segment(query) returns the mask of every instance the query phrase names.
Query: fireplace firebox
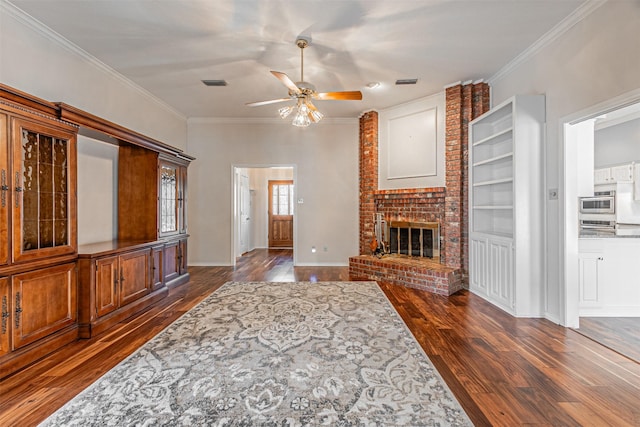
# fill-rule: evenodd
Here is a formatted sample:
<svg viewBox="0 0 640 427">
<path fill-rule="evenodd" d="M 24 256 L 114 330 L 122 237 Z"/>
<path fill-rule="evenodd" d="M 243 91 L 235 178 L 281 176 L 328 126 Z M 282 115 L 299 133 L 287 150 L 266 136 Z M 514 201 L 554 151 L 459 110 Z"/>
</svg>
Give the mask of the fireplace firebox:
<svg viewBox="0 0 640 427">
<path fill-rule="evenodd" d="M 388 248 L 388 252 L 392 254 L 397 254 L 415 257 L 423 257 L 430 258 L 439 262 L 440 256 L 440 247 L 439 224 L 434 222 L 391 221 L 389 224 L 389 230 L 388 234 L 389 238 Z"/>
</svg>

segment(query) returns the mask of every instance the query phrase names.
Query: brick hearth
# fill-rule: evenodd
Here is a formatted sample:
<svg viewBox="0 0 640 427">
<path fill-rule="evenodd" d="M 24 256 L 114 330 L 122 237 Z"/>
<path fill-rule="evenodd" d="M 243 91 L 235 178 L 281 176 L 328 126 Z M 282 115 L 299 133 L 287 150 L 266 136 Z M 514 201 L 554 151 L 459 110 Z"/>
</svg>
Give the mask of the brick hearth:
<svg viewBox="0 0 640 427">
<path fill-rule="evenodd" d="M 387 255 L 381 258 L 370 255 L 360 255 L 349 258 L 349 271 L 350 277 L 382 281 L 411 288 L 423 290 L 442 295 L 450 295 L 463 288 L 461 273 L 460 269 L 447 267 L 439 263 L 428 259 L 412 258 L 404 256 Z"/>
<path fill-rule="evenodd" d="M 382 281 L 445 295 L 449 295 L 468 286 L 467 193 L 468 123 L 489 109 L 489 86 L 485 83 L 452 85 L 446 89 L 445 148 L 446 164 L 445 179 L 446 187 L 392 190 L 378 190 L 378 114 L 374 111 L 364 113 L 360 119 L 360 206 L 359 255 L 349 258 L 350 277 Z M 395 220 L 439 223 L 442 240 L 441 251 L 441 264 L 426 258 L 414 258 L 384 255 L 381 259 L 371 255 L 370 244 L 374 236 L 374 213 L 383 213 L 387 221 Z"/>
</svg>

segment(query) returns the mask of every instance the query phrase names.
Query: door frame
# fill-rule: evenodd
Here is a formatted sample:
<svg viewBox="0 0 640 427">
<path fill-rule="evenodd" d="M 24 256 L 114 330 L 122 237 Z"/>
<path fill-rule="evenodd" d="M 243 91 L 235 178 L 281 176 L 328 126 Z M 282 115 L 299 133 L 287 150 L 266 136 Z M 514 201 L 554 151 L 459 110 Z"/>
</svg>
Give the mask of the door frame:
<svg viewBox="0 0 640 427">
<path fill-rule="evenodd" d="M 559 181 L 560 193 L 559 218 L 559 229 L 561 238 L 559 243 L 562 260 L 559 265 L 559 275 L 561 280 L 557 294 L 559 298 L 560 318 L 556 319 L 547 313 L 547 318 L 566 327 L 579 328 L 579 298 L 578 265 L 578 201 L 579 191 L 577 177 L 578 139 L 573 132 L 572 125 L 592 119 L 602 114 L 640 102 L 640 88 L 594 105 L 559 119 L 559 137 L 561 154 Z"/>
<path fill-rule="evenodd" d="M 294 201 L 297 201 L 298 195 L 298 188 L 297 165 L 288 163 L 278 164 L 255 164 L 233 163 L 230 170 L 232 187 L 231 190 L 231 210 L 230 214 L 231 220 L 231 239 L 230 252 L 231 266 L 236 266 L 236 253 L 239 246 L 239 230 L 240 222 L 239 213 L 238 186 L 236 170 L 243 169 L 292 168 L 293 172 L 294 192 Z M 298 219 L 299 215 L 294 214 L 293 221 L 293 260 L 294 266 L 297 265 L 298 229 Z M 298 207 L 293 208 L 298 212 Z"/>
</svg>

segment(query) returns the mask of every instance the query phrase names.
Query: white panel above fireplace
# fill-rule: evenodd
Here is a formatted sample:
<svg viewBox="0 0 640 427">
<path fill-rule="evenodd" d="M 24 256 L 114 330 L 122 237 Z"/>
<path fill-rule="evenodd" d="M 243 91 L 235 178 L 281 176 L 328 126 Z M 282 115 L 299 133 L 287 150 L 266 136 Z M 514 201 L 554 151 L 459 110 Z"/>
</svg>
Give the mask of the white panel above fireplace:
<svg viewBox="0 0 640 427">
<path fill-rule="evenodd" d="M 433 187 L 443 187 L 445 182 L 445 137 L 444 133 L 445 97 L 443 92 L 437 94 L 383 110 L 379 112 L 379 168 L 378 172 L 379 180 L 378 189 L 403 189 Z"/>
<path fill-rule="evenodd" d="M 388 139 L 389 143 L 387 148 L 388 158 L 387 166 L 388 170 L 387 179 L 397 179 L 427 177 L 437 175 L 437 162 L 436 107 L 402 116 L 391 118 L 388 123 Z"/>
</svg>

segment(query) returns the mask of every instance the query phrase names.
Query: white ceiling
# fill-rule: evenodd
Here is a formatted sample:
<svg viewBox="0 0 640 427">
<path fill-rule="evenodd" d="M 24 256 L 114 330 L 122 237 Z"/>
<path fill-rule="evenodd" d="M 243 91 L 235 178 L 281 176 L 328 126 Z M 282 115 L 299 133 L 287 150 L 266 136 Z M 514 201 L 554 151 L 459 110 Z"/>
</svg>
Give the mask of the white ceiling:
<svg viewBox="0 0 640 427">
<path fill-rule="evenodd" d="M 311 46 L 305 49 L 305 79 L 315 85 L 318 91 L 362 90 L 363 101 L 317 101 L 316 106 L 329 117 L 358 117 L 363 111 L 385 108 L 442 91 L 444 86 L 455 82 L 489 78 L 574 11 L 585 0 L 235 0 L 10 0 L 13 4 L 169 105 L 187 117 L 275 117 L 280 104 L 250 108 L 244 103 L 286 97 L 287 89 L 268 72 L 274 70 L 287 73 L 294 82 L 300 80 L 300 54 L 294 40 L 300 35 L 311 37 Z M 202 79 L 225 79 L 227 87 L 206 87 Z M 395 79 L 419 78 L 415 86 L 394 86 Z M 382 84 L 377 90 L 368 89 L 365 84 L 376 81 Z"/>
</svg>

